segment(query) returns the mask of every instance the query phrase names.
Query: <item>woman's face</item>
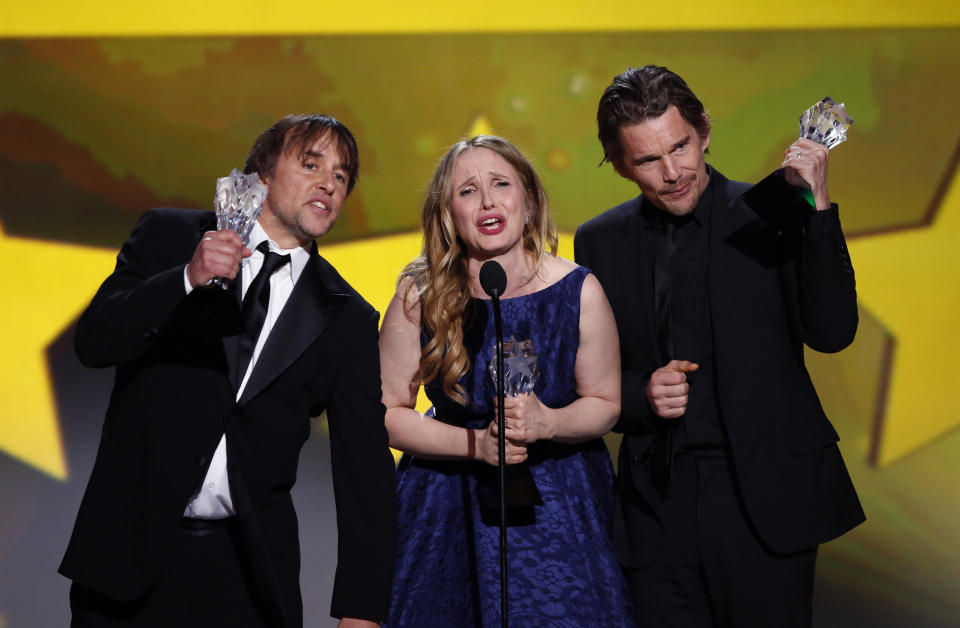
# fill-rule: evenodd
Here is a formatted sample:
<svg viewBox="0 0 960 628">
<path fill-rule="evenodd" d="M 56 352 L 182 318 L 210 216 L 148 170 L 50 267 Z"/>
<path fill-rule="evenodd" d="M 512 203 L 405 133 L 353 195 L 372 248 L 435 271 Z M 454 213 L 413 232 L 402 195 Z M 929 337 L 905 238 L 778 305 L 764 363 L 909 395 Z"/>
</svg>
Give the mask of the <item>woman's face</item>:
<svg viewBox="0 0 960 628">
<path fill-rule="evenodd" d="M 465 245 L 469 256 L 478 259 L 487 259 L 504 254 L 522 243 L 525 215 L 527 210 L 524 189 L 518 173 L 513 166 L 500 155 L 486 148 L 477 147 L 466 150 L 458 156 L 453 169 L 453 183 L 451 207 L 457 233 Z"/>
</svg>

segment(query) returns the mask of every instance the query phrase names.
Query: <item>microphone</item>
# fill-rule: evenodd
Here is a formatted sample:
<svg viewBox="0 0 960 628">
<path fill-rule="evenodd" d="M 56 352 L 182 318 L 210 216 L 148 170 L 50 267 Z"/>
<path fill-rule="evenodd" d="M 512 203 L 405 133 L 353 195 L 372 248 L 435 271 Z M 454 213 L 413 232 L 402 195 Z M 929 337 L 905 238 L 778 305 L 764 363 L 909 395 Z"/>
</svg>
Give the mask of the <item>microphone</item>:
<svg viewBox="0 0 960 628">
<path fill-rule="evenodd" d="M 491 260 L 484 263 L 480 269 L 479 280 L 482 288 L 487 295 L 494 299 L 496 299 L 506 291 L 507 279 L 505 272 L 500 264 L 495 261 Z"/>
<path fill-rule="evenodd" d="M 481 265 L 479 278 L 483 291 L 491 297 L 495 325 L 496 347 L 498 417 L 498 458 L 499 502 L 500 562 L 501 628 L 508 628 L 507 559 L 506 509 L 505 482 L 506 473 L 505 456 L 504 376 L 504 356 L 502 322 L 499 297 L 506 289 L 507 279 L 505 272 L 498 262 L 490 260 Z"/>
</svg>

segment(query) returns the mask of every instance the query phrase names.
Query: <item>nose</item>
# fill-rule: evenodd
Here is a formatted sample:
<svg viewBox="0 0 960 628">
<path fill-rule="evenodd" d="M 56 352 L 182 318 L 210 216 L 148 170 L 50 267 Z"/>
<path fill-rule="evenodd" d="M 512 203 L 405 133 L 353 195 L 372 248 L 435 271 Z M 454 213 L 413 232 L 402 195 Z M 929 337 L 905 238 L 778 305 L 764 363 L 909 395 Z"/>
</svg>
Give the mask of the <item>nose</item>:
<svg viewBox="0 0 960 628">
<path fill-rule="evenodd" d="M 667 156 L 662 159 L 663 167 L 663 178 L 666 183 L 675 183 L 681 177 L 681 169 L 675 160 L 669 156 Z"/>
<path fill-rule="evenodd" d="M 483 209 L 492 209 L 496 203 L 494 199 L 493 195 L 490 190 L 485 186 L 482 190 L 481 203 Z"/>
<path fill-rule="evenodd" d="M 315 185 L 328 193 L 332 194 L 333 190 L 333 184 L 334 184 L 332 171 L 326 168 L 317 168 L 315 176 Z"/>
</svg>

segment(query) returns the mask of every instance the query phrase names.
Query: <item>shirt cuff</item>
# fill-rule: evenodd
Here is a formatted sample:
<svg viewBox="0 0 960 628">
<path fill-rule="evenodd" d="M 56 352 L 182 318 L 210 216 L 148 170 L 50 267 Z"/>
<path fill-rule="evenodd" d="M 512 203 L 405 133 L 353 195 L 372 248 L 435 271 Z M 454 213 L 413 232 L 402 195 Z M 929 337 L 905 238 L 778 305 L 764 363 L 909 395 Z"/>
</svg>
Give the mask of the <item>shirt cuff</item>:
<svg viewBox="0 0 960 628">
<path fill-rule="evenodd" d="M 186 295 L 188 295 L 192 292 L 193 288 L 188 278 L 187 273 L 187 266 L 184 267 L 183 275 L 185 290 Z"/>
</svg>

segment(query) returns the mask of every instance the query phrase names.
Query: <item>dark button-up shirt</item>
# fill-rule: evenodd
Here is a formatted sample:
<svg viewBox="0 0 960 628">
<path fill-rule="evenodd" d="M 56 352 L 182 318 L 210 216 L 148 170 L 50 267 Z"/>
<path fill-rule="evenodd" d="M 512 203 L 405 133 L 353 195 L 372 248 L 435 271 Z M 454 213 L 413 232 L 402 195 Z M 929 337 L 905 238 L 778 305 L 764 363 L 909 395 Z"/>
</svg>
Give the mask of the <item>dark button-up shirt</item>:
<svg viewBox="0 0 960 628">
<path fill-rule="evenodd" d="M 664 365 L 672 359 L 688 360 L 699 364 L 699 370 L 686 374 L 690 389 L 686 413 L 674 430 L 674 454 L 690 450 L 725 448 L 727 441 L 718 407 L 715 391 L 713 339 L 710 311 L 709 286 L 711 214 L 715 211 L 715 177 L 711 178 L 696 208 L 684 217 L 677 217 L 644 203 L 650 219 L 647 223 L 645 249 L 652 252 L 651 264 L 665 232 L 666 221 L 674 222 L 676 251 L 670 265 L 671 304 L 670 309 L 670 332 L 675 350 L 674 356 L 661 356 Z M 651 293 L 650 304 L 655 302 Z"/>
</svg>

